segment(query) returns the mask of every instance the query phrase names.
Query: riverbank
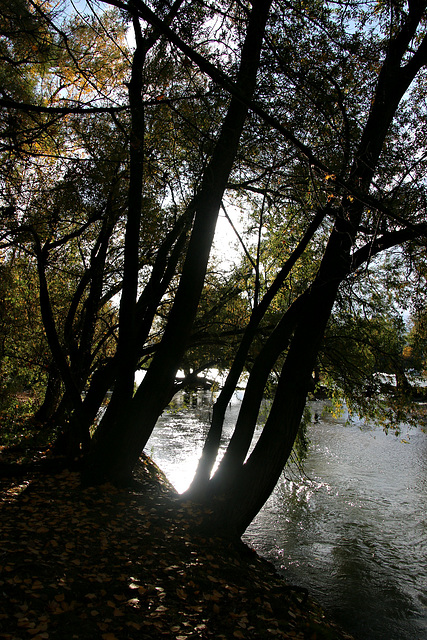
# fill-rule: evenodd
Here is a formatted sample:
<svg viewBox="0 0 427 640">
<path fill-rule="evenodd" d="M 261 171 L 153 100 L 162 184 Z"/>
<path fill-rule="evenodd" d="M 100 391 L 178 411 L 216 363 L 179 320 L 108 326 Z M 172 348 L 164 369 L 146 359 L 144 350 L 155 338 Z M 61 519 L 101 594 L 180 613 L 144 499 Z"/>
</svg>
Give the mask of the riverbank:
<svg viewBox="0 0 427 640">
<path fill-rule="evenodd" d="M 338 628 L 304 591 L 286 584 L 273 567 L 244 545 L 232 545 L 220 539 L 195 536 L 192 531 L 198 515 L 189 505 L 178 506 L 172 488 L 148 460 L 137 469 L 135 487 L 121 491 L 109 485 L 82 489 L 78 472 L 62 471 L 55 475 L 48 476 L 29 471 L 22 477 L 4 478 L 1 487 L 2 502 L 0 564 L 0 638 L 7 640 L 95 638 L 106 640 L 169 638 L 176 640 L 209 638 L 230 639 L 297 638 L 303 640 L 351 640 L 350 636 Z"/>
</svg>

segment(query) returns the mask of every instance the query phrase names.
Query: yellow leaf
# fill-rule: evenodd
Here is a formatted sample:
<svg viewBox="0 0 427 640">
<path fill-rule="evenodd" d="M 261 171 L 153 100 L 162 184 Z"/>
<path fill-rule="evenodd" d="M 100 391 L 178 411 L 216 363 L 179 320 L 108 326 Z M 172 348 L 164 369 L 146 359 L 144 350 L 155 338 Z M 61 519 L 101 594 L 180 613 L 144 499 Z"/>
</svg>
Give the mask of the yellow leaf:
<svg viewBox="0 0 427 640">
<path fill-rule="evenodd" d="M 141 589 L 144 587 L 142 587 L 138 584 L 134 582 L 132 582 L 128 585 L 129 589 Z"/>
<path fill-rule="evenodd" d="M 155 611 L 157 613 L 163 613 L 167 611 L 168 610 L 166 606 L 161 605 L 157 607 Z"/>
<path fill-rule="evenodd" d="M 127 600 L 126 604 L 130 606 L 137 607 L 139 607 L 140 602 L 138 598 L 134 598 Z"/>
</svg>

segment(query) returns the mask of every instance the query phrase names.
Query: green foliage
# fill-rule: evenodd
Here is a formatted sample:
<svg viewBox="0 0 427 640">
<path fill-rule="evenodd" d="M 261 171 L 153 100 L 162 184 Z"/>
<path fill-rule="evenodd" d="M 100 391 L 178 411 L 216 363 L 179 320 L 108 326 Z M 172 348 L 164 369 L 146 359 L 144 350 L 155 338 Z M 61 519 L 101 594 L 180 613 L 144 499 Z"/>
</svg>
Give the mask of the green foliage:
<svg viewBox="0 0 427 640">
<path fill-rule="evenodd" d="M 405 354 L 407 330 L 400 316 L 375 315 L 371 317 L 341 313 L 332 316 L 319 357 L 319 371 L 320 385 L 328 390 L 334 405 L 334 411 L 339 411 L 344 402 L 350 413 L 381 424 L 387 429 L 398 429 L 401 422 L 412 421 L 416 424 L 416 411 L 412 415 L 413 397 L 406 369 L 408 364 Z"/>
<path fill-rule="evenodd" d="M 10 394 L 0 396 L 0 440 L 1 446 L 24 445 L 31 439 L 34 434 L 34 427 L 32 420 L 37 403 L 36 399 L 20 394 L 8 393 Z"/>
<path fill-rule="evenodd" d="M 17 392 L 28 390 L 37 397 L 41 393 L 46 382 L 46 371 L 51 358 L 44 334 L 37 297 L 33 294 L 37 291 L 37 276 L 32 266 L 27 264 L 23 261 L 16 261 L 1 264 L 0 271 L 1 276 L 0 303 L 1 312 L 0 317 L 1 347 L 0 356 L 0 393 L 4 399 L 9 398 Z"/>
<path fill-rule="evenodd" d="M 250 312 L 247 299 L 242 293 L 238 274 L 234 274 L 226 280 L 213 271 L 207 275 L 206 282 L 201 298 L 194 328 L 191 344 L 186 352 L 183 364 L 183 369 L 201 370 L 214 367 L 222 371 L 227 371 L 231 365 L 236 350 L 249 317 Z"/>
<path fill-rule="evenodd" d="M 404 352 L 404 354 L 407 360 L 407 366 L 419 373 L 425 373 L 427 369 L 427 312 L 420 313 L 413 323 L 408 338 L 408 344 Z"/>
<path fill-rule="evenodd" d="M 0 22 L 0 58 L 7 64 L 2 64 L 0 68 L 0 81 L 3 95 L 24 101 L 32 98 L 33 92 L 37 87 L 42 71 L 47 68 L 53 53 L 54 46 L 52 34 L 47 23 L 40 15 L 37 10 L 37 5 L 24 0 L 17 0 L 12 3 L 2 2 Z"/>
</svg>

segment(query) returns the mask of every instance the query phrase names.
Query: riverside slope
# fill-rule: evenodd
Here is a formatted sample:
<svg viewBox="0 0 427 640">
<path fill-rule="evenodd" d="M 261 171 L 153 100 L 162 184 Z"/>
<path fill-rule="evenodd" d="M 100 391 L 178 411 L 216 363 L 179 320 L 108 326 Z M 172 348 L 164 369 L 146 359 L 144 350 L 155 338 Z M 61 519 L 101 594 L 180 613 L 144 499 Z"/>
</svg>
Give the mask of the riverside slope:
<svg viewBox="0 0 427 640">
<path fill-rule="evenodd" d="M 229 640 L 235 639 L 296 638 L 302 640 L 352 640 L 350 636 L 333 623 L 319 606 L 301 590 L 286 584 L 271 565 L 243 544 L 232 544 L 219 538 L 204 537 L 196 533 L 199 514 L 192 505 L 180 503 L 174 490 L 151 460 L 143 457 L 136 472 L 134 487 L 120 490 L 108 484 L 96 487 L 82 487 L 79 472 L 65 469 L 55 475 L 45 475 L 25 468 L 26 475 L 3 479 L 1 489 L 0 598 L 0 638 L 6 640 L 65 640 L 91 638 L 105 640 L 143 640 L 163 638 L 174 640 L 211 638 Z"/>
</svg>

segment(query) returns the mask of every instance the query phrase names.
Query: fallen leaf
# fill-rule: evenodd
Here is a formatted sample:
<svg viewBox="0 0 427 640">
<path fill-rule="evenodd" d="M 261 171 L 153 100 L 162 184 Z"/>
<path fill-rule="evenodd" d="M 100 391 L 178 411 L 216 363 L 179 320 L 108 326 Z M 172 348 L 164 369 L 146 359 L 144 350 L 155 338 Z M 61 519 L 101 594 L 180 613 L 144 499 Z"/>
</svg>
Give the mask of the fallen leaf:
<svg viewBox="0 0 427 640">
<path fill-rule="evenodd" d="M 163 613 L 167 611 L 168 609 L 168 608 L 162 605 L 161 605 L 156 608 L 155 613 Z"/>
<path fill-rule="evenodd" d="M 128 621 L 127 623 L 126 621 L 126 625 L 137 630 L 141 630 L 142 625 L 138 623 L 136 623 L 132 621 Z"/>
<path fill-rule="evenodd" d="M 39 580 L 35 580 L 32 585 L 32 589 L 35 590 L 43 589 L 43 585 Z"/>
<path fill-rule="evenodd" d="M 215 583 L 219 582 L 219 579 L 212 575 L 208 574 L 207 577 L 211 582 L 215 582 Z"/>
</svg>

